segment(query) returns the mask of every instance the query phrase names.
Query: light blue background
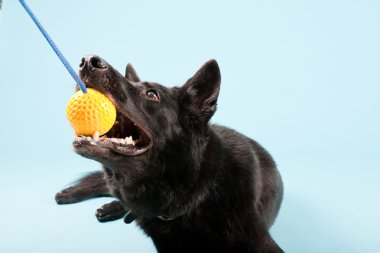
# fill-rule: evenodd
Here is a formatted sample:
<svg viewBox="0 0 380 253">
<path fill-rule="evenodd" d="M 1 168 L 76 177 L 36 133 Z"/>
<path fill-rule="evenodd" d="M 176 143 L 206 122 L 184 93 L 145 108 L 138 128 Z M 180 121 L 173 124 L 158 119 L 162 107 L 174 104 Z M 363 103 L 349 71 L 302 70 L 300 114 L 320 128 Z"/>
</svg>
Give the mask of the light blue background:
<svg viewBox="0 0 380 253">
<path fill-rule="evenodd" d="M 222 74 L 222 86 L 218 111 L 212 121 L 232 127 L 257 140 L 271 152 L 277 162 L 285 184 L 285 196 L 281 212 L 270 233 L 286 252 L 300 253 L 351 252 L 363 253 L 380 252 L 380 206 L 379 201 L 380 185 L 380 122 L 379 117 L 380 99 L 380 1 L 333 1 L 329 0 L 307 1 L 116 1 L 73 0 L 55 1 L 27 0 L 29 4 L 68 59 L 76 69 L 83 55 L 94 53 L 100 55 L 123 73 L 126 63 L 131 62 L 143 80 L 156 81 L 169 86 L 181 85 L 209 58 L 218 59 Z M 73 134 L 64 114 L 66 102 L 72 93 L 74 82 L 18 2 L 14 0 L 5 0 L 0 16 L 0 108 L 1 122 L 0 141 L 0 252 L 155 252 L 153 244 L 135 225 L 126 225 L 121 221 L 105 224 L 98 223 L 94 215 L 96 208 L 111 200 L 100 199 L 69 206 L 57 206 L 54 201 L 54 194 L 68 183 L 85 173 L 99 168 L 98 164 L 75 155 L 70 148 Z"/>
</svg>

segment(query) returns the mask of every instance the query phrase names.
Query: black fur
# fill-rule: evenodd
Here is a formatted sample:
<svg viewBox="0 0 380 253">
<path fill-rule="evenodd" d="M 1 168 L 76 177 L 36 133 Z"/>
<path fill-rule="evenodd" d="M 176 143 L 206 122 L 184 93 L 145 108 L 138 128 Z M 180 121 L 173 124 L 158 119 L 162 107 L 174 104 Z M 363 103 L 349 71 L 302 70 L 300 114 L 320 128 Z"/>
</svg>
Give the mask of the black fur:
<svg viewBox="0 0 380 253">
<path fill-rule="evenodd" d="M 128 63 L 125 78 L 101 58 L 94 56 L 88 56 L 82 60 L 80 75 L 88 87 L 95 88 L 108 95 L 113 101 L 119 113 L 133 120 L 149 137 L 150 147 L 142 154 L 126 155 L 114 146 L 90 145 L 82 140 L 74 142 L 74 150 L 84 157 L 96 160 L 103 164 L 104 170 L 90 175 L 82 179 L 75 185 L 57 194 L 56 199 L 59 204 L 75 203 L 90 198 L 104 196 L 112 196 L 118 199 L 97 210 L 96 217 L 102 222 L 123 218 L 130 223 L 136 216 L 137 223 L 153 241 L 159 253 L 184 252 L 274 252 L 283 252 L 272 239 L 268 231 L 279 211 L 283 193 L 282 182 L 273 160 L 266 150 L 253 140 L 228 128 L 207 123 L 215 112 L 220 85 L 220 73 L 217 61 L 211 60 L 204 64 L 197 73 L 180 88 L 167 88 L 156 83 L 141 82 L 132 66 Z M 110 131 L 113 136 L 126 124 L 121 116 L 118 128 Z M 147 96 L 147 91 L 154 89 L 157 97 Z"/>
</svg>

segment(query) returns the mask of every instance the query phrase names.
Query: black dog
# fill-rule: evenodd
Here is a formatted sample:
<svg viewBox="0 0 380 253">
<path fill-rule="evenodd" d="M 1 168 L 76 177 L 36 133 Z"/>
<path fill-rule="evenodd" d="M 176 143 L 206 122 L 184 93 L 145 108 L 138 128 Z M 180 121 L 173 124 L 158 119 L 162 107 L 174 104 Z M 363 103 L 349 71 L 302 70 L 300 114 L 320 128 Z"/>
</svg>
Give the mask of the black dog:
<svg viewBox="0 0 380 253">
<path fill-rule="evenodd" d="M 82 156 L 98 161 L 103 165 L 103 170 L 86 176 L 73 186 L 66 189 L 56 195 L 56 201 L 60 204 L 73 203 L 96 197 L 111 196 L 118 199 L 97 209 L 96 216 L 102 222 L 123 218 L 128 223 L 136 219 L 137 224 L 152 238 L 158 252 L 234 252 L 283 252 L 272 239 L 268 231 L 278 213 L 283 195 L 282 181 L 271 156 L 258 143 L 235 131 L 221 126 L 207 124 L 215 111 L 220 87 L 220 73 L 217 61 L 211 60 L 204 64 L 197 73 L 180 88 L 167 88 L 156 83 L 141 82 L 132 66 L 127 65 L 125 78 L 97 55 L 84 57 L 80 66 L 80 75 L 86 86 L 96 89 L 105 94 L 112 100 L 117 109 L 117 121 L 105 137 L 76 137 L 73 143 L 75 151 Z"/>
</svg>

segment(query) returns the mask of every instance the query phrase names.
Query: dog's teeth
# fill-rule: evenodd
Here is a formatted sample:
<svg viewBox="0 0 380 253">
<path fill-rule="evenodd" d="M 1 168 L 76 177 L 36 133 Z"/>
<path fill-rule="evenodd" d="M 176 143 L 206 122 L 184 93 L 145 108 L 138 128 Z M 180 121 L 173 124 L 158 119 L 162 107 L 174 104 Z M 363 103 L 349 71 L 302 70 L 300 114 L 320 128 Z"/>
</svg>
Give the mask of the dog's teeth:
<svg viewBox="0 0 380 253">
<path fill-rule="evenodd" d="M 97 130 L 93 135 L 93 140 L 98 141 L 99 139 L 99 133 Z"/>
<path fill-rule="evenodd" d="M 133 136 L 130 136 L 125 138 L 125 142 L 127 145 L 130 144 L 134 145 L 135 143 L 132 137 Z"/>
</svg>

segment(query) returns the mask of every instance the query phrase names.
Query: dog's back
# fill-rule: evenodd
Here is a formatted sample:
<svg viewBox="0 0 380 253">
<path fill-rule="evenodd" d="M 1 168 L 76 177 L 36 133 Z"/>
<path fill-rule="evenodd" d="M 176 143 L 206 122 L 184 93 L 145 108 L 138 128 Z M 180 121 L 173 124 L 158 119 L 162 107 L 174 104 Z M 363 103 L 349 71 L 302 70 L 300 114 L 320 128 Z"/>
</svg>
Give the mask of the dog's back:
<svg viewBox="0 0 380 253">
<path fill-rule="evenodd" d="M 212 125 L 211 128 L 216 132 L 218 136 L 224 143 L 224 145 L 233 156 L 235 161 L 240 163 L 245 162 L 243 170 L 250 170 L 254 195 L 253 204 L 255 210 L 256 208 L 268 229 L 272 225 L 279 211 L 283 196 L 283 184 L 275 163 L 271 156 L 259 143 L 231 129 L 217 125 Z M 248 184 L 247 189 L 250 187 Z M 235 168 L 229 168 L 233 170 Z"/>
</svg>

